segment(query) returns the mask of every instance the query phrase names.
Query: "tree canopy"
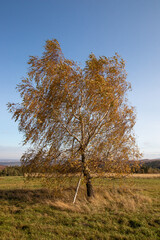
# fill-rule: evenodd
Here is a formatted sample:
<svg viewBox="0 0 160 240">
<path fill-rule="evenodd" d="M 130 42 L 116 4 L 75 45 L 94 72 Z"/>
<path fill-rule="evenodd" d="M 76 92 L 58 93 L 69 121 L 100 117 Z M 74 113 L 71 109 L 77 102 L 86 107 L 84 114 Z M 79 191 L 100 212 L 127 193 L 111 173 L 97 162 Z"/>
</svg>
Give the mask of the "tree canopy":
<svg viewBox="0 0 160 240">
<path fill-rule="evenodd" d="M 139 159 L 139 151 L 136 145 L 133 129 L 136 117 L 134 108 L 128 104 L 127 95 L 127 91 L 131 88 L 130 84 L 126 80 L 125 62 L 117 53 L 112 57 L 97 57 L 91 53 L 83 69 L 78 66 L 78 64 L 73 61 L 66 59 L 63 54 L 58 41 L 54 39 L 46 41 L 45 50 L 41 57 L 31 56 L 29 62 L 29 69 L 27 75 L 17 87 L 22 99 L 21 104 L 9 103 L 8 107 L 11 112 L 13 117 L 19 124 L 19 131 L 23 132 L 24 136 L 24 144 L 29 143 L 34 146 L 22 155 L 23 164 L 33 171 L 37 169 L 47 171 L 52 171 L 54 167 L 65 166 L 66 170 L 68 165 L 74 169 L 78 168 L 82 171 L 86 179 L 87 189 L 88 196 L 94 195 L 91 182 L 91 172 L 105 171 L 112 172 L 130 172 L 129 160 Z"/>
</svg>

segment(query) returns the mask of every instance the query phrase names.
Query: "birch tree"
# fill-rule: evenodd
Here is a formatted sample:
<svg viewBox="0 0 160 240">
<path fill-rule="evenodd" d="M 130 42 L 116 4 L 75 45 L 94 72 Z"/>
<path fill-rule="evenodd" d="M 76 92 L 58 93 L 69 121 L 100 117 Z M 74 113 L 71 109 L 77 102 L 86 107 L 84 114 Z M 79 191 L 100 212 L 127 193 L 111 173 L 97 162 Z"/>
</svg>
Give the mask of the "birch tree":
<svg viewBox="0 0 160 240">
<path fill-rule="evenodd" d="M 110 58 L 103 56 L 97 58 L 94 54 L 90 54 L 83 69 L 78 66 L 74 61 L 66 59 L 63 54 L 58 41 L 54 39 L 46 41 L 45 49 L 41 57 L 31 56 L 28 63 L 30 66 L 26 76 L 17 87 L 20 93 L 22 101 L 18 104 L 10 103 L 8 105 L 9 110 L 12 114 L 13 119 L 19 123 L 19 130 L 24 134 L 24 144 L 29 143 L 33 148 L 28 150 L 22 157 L 23 166 L 28 166 L 33 172 L 37 169 L 47 171 L 47 169 L 51 169 L 69 164 L 73 169 L 79 166 L 80 171 L 82 171 L 86 181 L 87 196 L 93 196 L 93 189 L 91 181 L 91 173 L 102 172 L 106 171 L 113 172 L 129 172 L 130 168 L 128 163 L 130 159 L 138 159 L 139 155 L 139 151 L 136 145 L 133 130 L 135 123 L 135 109 L 128 104 L 127 93 L 131 86 L 126 80 L 125 61 L 117 54 Z"/>
</svg>

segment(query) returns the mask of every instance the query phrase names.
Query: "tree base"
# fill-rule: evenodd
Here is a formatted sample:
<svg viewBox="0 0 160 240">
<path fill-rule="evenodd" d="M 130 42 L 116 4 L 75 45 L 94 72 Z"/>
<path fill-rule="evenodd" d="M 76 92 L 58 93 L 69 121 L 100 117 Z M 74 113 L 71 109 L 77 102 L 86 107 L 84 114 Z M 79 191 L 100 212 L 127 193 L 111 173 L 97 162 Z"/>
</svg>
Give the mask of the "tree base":
<svg viewBox="0 0 160 240">
<path fill-rule="evenodd" d="M 93 187 L 91 183 L 91 180 L 89 179 L 86 184 L 87 192 L 87 197 L 94 197 Z"/>
</svg>

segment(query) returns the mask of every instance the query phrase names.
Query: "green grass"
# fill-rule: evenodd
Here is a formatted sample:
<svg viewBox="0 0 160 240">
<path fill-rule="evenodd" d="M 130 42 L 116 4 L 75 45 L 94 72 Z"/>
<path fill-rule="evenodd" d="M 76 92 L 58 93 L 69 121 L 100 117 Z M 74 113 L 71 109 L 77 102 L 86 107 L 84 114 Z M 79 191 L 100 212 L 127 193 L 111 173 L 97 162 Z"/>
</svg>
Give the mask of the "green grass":
<svg viewBox="0 0 160 240">
<path fill-rule="evenodd" d="M 30 182 L 24 182 L 22 177 L 0 177 L 0 240 L 48 240 L 46 239 L 56 240 L 64 239 L 67 240 L 71 239 L 84 240 L 121 240 L 119 239 L 128 240 L 155 240 L 160 239 L 160 178 L 154 179 L 140 179 L 110 180 L 100 178 L 93 181 L 95 190 L 97 194 L 100 190 L 106 192 L 105 200 L 100 194 L 95 202 L 88 202 L 84 196 L 84 183 L 80 188 L 77 201 L 76 206 L 73 206 L 72 201 L 74 194 L 74 188 L 67 188 L 67 195 L 64 191 L 60 197 L 65 201 L 66 199 L 66 205 L 63 205 L 62 202 L 56 205 L 57 198 L 54 193 L 43 188 L 38 180 Z M 142 198 L 139 196 L 146 196 L 146 201 Z M 134 208 L 129 206 L 134 203 Z M 128 205 L 126 201 L 130 201 Z M 73 182 L 76 183 L 75 179 Z"/>
</svg>

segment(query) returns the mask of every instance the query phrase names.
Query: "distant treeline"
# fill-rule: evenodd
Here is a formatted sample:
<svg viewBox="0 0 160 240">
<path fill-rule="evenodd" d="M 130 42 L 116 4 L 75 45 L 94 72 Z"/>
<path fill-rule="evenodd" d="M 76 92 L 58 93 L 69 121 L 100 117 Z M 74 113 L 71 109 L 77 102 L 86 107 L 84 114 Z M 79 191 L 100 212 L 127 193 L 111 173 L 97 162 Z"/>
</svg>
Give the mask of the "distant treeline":
<svg viewBox="0 0 160 240">
<path fill-rule="evenodd" d="M 152 161 L 142 162 L 140 168 L 137 170 L 136 171 L 134 170 L 135 173 L 160 173 L 160 160 L 154 160 L 156 161 Z M 5 167 L 6 168 L 0 170 L 0 176 L 22 176 L 23 174 L 22 167 L 20 166 L 9 166 Z M 72 170 L 71 172 L 73 172 Z"/>
<path fill-rule="evenodd" d="M 138 173 L 160 173 L 160 160 L 154 160 L 156 161 L 151 160 L 153 161 L 142 162 L 140 168 L 135 172 Z"/>
<path fill-rule="evenodd" d="M 22 167 L 18 166 L 8 166 L 4 168 L 5 169 L 0 170 L 0 176 L 22 176 L 23 175 L 22 171 Z"/>
<path fill-rule="evenodd" d="M 160 169 L 160 160 L 154 160 L 156 161 L 151 160 L 153 161 L 149 161 L 144 164 L 149 167 L 156 168 Z"/>
</svg>

